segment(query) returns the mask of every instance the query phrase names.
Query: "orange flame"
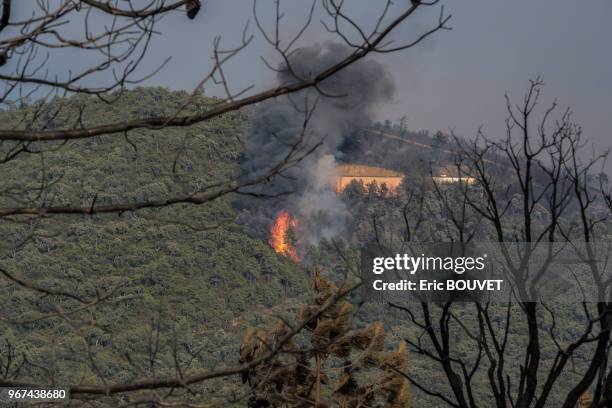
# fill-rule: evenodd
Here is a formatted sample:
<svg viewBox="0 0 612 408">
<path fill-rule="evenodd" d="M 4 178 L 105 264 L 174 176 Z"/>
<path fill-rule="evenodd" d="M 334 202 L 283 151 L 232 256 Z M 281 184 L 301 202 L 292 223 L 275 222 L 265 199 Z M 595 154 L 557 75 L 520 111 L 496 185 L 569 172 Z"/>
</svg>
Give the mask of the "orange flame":
<svg viewBox="0 0 612 408">
<path fill-rule="evenodd" d="M 282 211 L 277 215 L 273 224 L 270 229 L 270 233 L 269 244 L 277 253 L 282 254 L 290 258 L 295 262 L 299 262 L 301 259 L 296 248 L 289 240 L 289 231 L 297 228 L 299 224 L 298 220 L 290 215 L 287 211 Z"/>
</svg>

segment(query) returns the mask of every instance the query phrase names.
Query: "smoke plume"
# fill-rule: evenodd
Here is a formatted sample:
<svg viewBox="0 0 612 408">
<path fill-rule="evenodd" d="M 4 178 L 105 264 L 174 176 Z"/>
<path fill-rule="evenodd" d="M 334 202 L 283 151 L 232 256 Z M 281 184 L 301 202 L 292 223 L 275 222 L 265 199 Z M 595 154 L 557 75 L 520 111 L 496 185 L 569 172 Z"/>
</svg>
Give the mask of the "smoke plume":
<svg viewBox="0 0 612 408">
<path fill-rule="evenodd" d="M 296 155 L 304 158 L 268 182 L 254 188 L 249 192 L 277 197 L 266 199 L 242 199 L 236 204 L 246 210 L 247 214 L 243 219 L 249 232 L 262 237 L 266 236 L 270 223 L 279 211 L 286 210 L 301 221 L 299 235 L 305 244 L 316 244 L 323 238 L 331 238 L 343 233 L 346 225 L 347 211 L 342 201 L 335 193 L 330 185 L 337 161 L 349 161 L 344 152 L 358 136 L 359 131 L 371 123 L 375 107 L 392 99 L 395 89 L 392 78 L 384 66 L 373 60 L 360 60 L 321 83 L 318 90 L 310 90 L 264 102 L 257 106 L 252 116 L 245 140 L 245 150 L 241 163 L 242 170 L 250 178 L 266 174 L 296 147 L 300 150 Z M 289 67 L 281 65 L 277 77 L 278 85 L 285 85 L 299 78 L 308 78 L 324 70 L 348 55 L 352 50 L 345 46 L 334 43 L 327 43 L 297 50 L 290 58 Z"/>
</svg>

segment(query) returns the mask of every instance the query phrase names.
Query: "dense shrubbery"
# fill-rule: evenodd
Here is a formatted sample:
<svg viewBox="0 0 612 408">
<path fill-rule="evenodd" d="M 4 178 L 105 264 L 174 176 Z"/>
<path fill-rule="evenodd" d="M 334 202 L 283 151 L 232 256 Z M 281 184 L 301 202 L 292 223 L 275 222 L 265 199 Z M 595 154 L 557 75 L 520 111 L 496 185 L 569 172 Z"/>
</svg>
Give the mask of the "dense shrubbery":
<svg viewBox="0 0 612 408">
<path fill-rule="evenodd" d="M 404 219 L 414 223 L 423 209 L 428 216 L 415 240 L 448 240 L 448 220 L 436 215 L 446 211 L 430 186 L 423 184 L 429 170 L 414 148 L 409 159 L 400 169 L 410 173 L 398 197 L 385 197 L 353 185 L 344 195 L 353 217 L 346 242 L 325 242 L 311 249 L 302 266 L 273 253 L 264 240 L 248 236 L 236 221 L 238 215 L 228 196 L 202 206 L 182 205 L 117 215 L 63 216 L 41 219 L 31 239 L 15 250 L 5 250 L 27 237 L 33 225 L 3 221 L 0 225 L 1 266 L 15 275 L 50 288 L 82 293 L 89 298 L 121 284 L 119 301 L 81 311 L 68 300 L 19 289 L 14 285 L 3 286 L 0 294 L 0 336 L 26 358 L 19 378 L 25 381 L 41 381 L 51 369 L 57 383 L 99 382 L 101 377 L 110 382 L 174 374 L 174 355 L 191 369 L 233 365 L 238 361 L 238 348 L 244 329 L 249 325 L 264 329 L 275 319 L 273 315 L 295 309 L 306 294 L 309 265 L 321 265 L 335 278 L 352 272 L 345 259 L 358 263 L 358 244 L 374 239 L 376 231 L 382 241 L 400 241 L 405 238 Z M 95 199 L 97 204 L 162 197 L 180 191 L 195 191 L 206 185 L 236 175 L 242 147 L 241 137 L 246 121 L 246 113 L 234 113 L 188 129 L 166 129 L 157 132 L 135 131 L 127 137 L 109 136 L 57 145 L 43 155 L 23 154 L 3 168 L 0 190 L 30 188 L 29 197 L 36 201 L 41 183 L 47 187 L 46 202 L 87 205 Z M 61 117 L 50 119 L 50 127 L 73 123 L 82 107 L 86 123 L 102 123 L 130 115 L 166 114 L 179 107 L 186 94 L 157 88 L 142 88 L 126 93 L 118 102 L 110 105 L 92 98 L 77 97 L 53 102 L 70 106 Z M 392 343 L 402 338 L 417 341 L 419 330 L 409 323 L 407 315 L 375 303 L 359 306 L 355 328 L 363 328 L 382 317 Z M 438 390 L 445 391 L 446 378 L 435 361 L 413 354 L 410 370 L 415 379 L 438 385 Z M 512 370 L 517 370 L 526 336 L 520 313 L 516 313 L 517 329 L 512 331 L 508 354 Z M 579 306 L 562 309 L 565 342 L 575 337 L 582 327 Z M 459 330 L 451 338 L 457 358 L 468 360 L 476 353 L 469 337 Z M 473 384 L 477 400 L 490 401 L 484 370 L 476 375 Z M 244 389 L 236 376 L 209 386 L 222 394 Z M 468 328 L 479 324 L 470 305 L 457 305 L 456 314 Z M 0 112 L 0 120 L 18 125 L 21 115 L 28 115 L 28 107 Z M 547 368 L 556 350 L 553 344 L 542 341 L 542 357 Z M 415 406 L 436 406 L 437 402 L 414 391 Z M 56 312 L 58 303 L 70 313 L 68 319 L 39 317 Z M 22 197 L 6 194 L 0 196 L 3 206 L 16 205 Z M 199 96 L 197 109 L 205 109 L 213 100 Z M 398 164 L 407 159 L 401 151 L 389 160 Z M 554 324 L 543 316 L 544 332 Z M 468 220 L 470 228 L 478 227 L 478 217 Z M 7 319 L 31 321 L 24 324 L 11 324 Z M 383 156 L 383 150 L 374 152 L 371 161 Z M 503 324 L 504 311 L 500 308 L 498 324 Z M 346 259 L 339 257 L 338 250 L 345 251 Z M 508 222 L 513 223 L 511 207 Z"/>
<path fill-rule="evenodd" d="M 251 323 L 261 323 L 260 317 L 282 298 L 300 296 L 307 280 L 303 269 L 274 254 L 264 242 L 248 237 L 234 221 L 236 214 L 227 197 L 206 206 L 178 206 L 161 210 L 145 210 L 135 214 L 96 216 L 62 216 L 42 220 L 33 238 L 18 250 L 2 253 L 2 267 L 14 274 L 45 286 L 95 295 L 95 287 L 102 291 L 120 282 L 126 282 L 120 293 L 129 299 L 73 315 L 73 326 L 58 318 L 45 319 L 22 326 L 0 322 L 0 333 L 26 355 L 32 365 L 23 380 L 36 380 L 41 373 L 34 365 L 48 366 L 55 359 L 56 382 L 93 382 L 96 375 L 87 358 L 88 346 L 101 372 L 110 381 L 127 380 L 138 373 L 124 357 L 128 352 L 135 361 L 145 361 L 149 340 L 159 326 L 162 345 L 181 344 L 181 350 L 208 350 L 197 357 L 192 367 L 212 367 L 223 361 L 234 361 L 240 339 L 240 329 Z M 88 204 L 95 196 L 97 204 L 114 203 L 126 199 L 159 198 L 179 189 L 189 191 L 237 173 L 236 159 L 241 151 L 240 135 L 245 124 L 244 115 L 237 113 L 188 129 L 167 129 L 161 132 L 135 131 L 127 138 L 112 136 L 74 142 L 44 154 L 44 170 L 39 155 L 21 155 L 8 166 L 3 166 L 2 188 L 13 186 L 38 188 L 43 176 L 47 183 L 56 182 L 48 191 L 54 203 Z M 155 88 L 142 88 L 125 94 L 116 104 L 106 104 L 93 98 L 78 97 L 54 102 L 75 106 L 70 112 L 75 115 L 79 106 L 85 106 L 83 120 L 89 123 L 102 123 L 131 114 L 146 116 L 178 108 L 186 94 Z M 13 288 L 0 291 L 0 316 L 16 319 L 30 319 L 52 311 L 58 299 L 41 298 L 39 294 Z M 28 227 L 2 221 L 0 231 L 5 246 L 23 239 Z M 156 365 L 146 369 L 161 372 L 173 366 L 165 349 Z M 17 122 L 25 109 L 1 112 L 1 120 Z M 76 119 L 66 114 L 54 122 L 70 123 Z M 2 195 L 3 205 L 15 204 L 16 200 Z M 202 109 L 212 100 L 201 98 Z"/>
</svg>

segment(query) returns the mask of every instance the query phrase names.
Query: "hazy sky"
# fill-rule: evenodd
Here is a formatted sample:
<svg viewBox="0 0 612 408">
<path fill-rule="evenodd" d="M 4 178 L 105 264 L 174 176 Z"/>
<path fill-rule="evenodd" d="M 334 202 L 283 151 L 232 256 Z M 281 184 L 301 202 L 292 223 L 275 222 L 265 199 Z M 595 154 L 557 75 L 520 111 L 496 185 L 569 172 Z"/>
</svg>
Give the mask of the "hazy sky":
<svg viewBox="0 0 612 408">
<path fill-rule="evenodd" d="M 502 131 L 505 114 L 503 96 L 506 91 L 511 97 L 520 98 L 526 88 L 528 79 L 541 75 L 546 84 L 543 102 L 557 98 L 562 106 L 570 105 L 588 137 L 600 148 L 612 147 L 612 77 L 612 25 L 608 23 L 612 14 L 612 2 L 608 0 L 577 1 L 573 0 L 464 0 L 446 2 L 446 11 L 452 14 L 452 31 L 440 32 L 416 48 L 391 56 L 375 56 L 389 67 L 397 82 L 398 88 L 395 100 L 380 109 L 381 118 L 396 119 L 405 114 L 412 129 L 448 130 L 453 127 L 459 135 L 472 136 L 480 125 L 492 136 Z M 207 0 L 201 14 L 192 23 L 179 14 L 168 18 L 161 27 L 165 36 L 160 37 L 152 54 L 153 61 L 171 54 L 173 62 L 152 82 L 176 88 L 192 87 L 205 66 L 210 66 L 210 45 L 215 34 L 221 34 L 228 45 L 236 44 L 244 24 L 252 15 L 252 2 L 242 0 Z M 237 91 L 243 85 L 252 83 L 259 89 L 272 83 L 272 75 L 258 58 L 259 55 L 272 56 L 272 51 L 256 38 L 252 47 L 227 68 Z M 392 36 L 398 41 L 409 38 L 436 20 L 438 9 L 420 13 Z M 288 30 L 294 30 L 305 12 L 305 0 L 283 2 Z M 365 22 L 380 8 L 381 1 L 351 1 L 353 15 Z M 327 37 L 317 19 L 303 43 L 321 41 Z M 271 3 L 263 1 L 259 9 L 262 15 L 270 15 Z M 396 0 L 397 8 L 404 8 L 406 0 Z M 251 24 L 254 34 L 261 37 Z"/>
<path fill-rule="evenodd" d="M 448 130 L 452 128 L 460 135 L 471 137 L 481 125 L 491 137 L 501 136 L 505 115 L 504 93 L 508 91 L 512 98 L 521 98 L 529 79 L 541 74 L 546 84 L 543 102 L 549 102 L 556 97 L 562 106 L 570 105 L 589 139 L 600 149 L 612 146 L 612 78 L 612 25 L 608 22 L 612 14 L 612 0 L 466 0 L 458 1 L 446 0 L 446 12 L 453 14 L 452 31 L 440 32 L 417 47 L 398 54 L 373 56 L 389 67 L 397 83 L 397 92 L 394 100 L 380 108 L 380 119 L 396 119 L 407 114 L 410 129 Z M 274 76 L 258 57 L 262 55 L 273 59 L 274 53 L 265 45 L 252 20 L 252 0 L 204 0 L 204 8 L 194 21 L 188 20 L 182 10 L 169 16 L 157 27 L 163 35 L 157 37 L 147 61 L 154 65 L 171 55 L 172 61 L 149 84 L 163 85 L 175 89 L 192 88 L 211 64 L 211 47 L 215 35 L 221 35 L 223 43 L 232 46 L 238 43 L 245 23 L 251 18 L 250 30 L 256 37 L 252 45 L 227 67 L 227 74 L 235 91 L 252 83 L 257 91 L 272 85 Z M 439 8 L 420 12 L 394 33 L 393 38 L 398 42 L 409 40 L 436 21 Z M 295 32 L 305 15 L 310 0 L 281 0 L 281 6 L 286 15 L 283 33 Z M 351 13 L 358 21 L 371 22 L 385 1 L 381 0 L 347 0 Z M 305 45 L 330 38 L 318 20 L 322 17 L 319 3 L 319 12 L 301 44 Z M 269 24 L 274 0 L 260 0 L 259 12 Z M 85 62 L 68 57 L 54 62 L 60 71 L 66 63 L 73 67 Z M 396 0 L 392 14 L 407 7 L 408 0 Z"/>
</svg>

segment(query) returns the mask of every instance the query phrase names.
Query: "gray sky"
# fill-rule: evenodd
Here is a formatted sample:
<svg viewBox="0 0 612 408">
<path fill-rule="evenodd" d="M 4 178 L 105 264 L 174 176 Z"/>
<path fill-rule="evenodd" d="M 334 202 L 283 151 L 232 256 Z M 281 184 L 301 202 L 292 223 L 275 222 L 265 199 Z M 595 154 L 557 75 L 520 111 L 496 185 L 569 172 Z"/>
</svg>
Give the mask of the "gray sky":
<svg viewBox="0 0 612 408">
<path fill-rule="evenodd" d="M 612 105 L 609 98 L 612 93 L 612 26 L 608 20 L 612 15 L 612 2 L 608 0 L 465 0 L 459 1 L 445 0 L 446 11 L 452 14 L 452 31 L 440 32 L 417 47 L 398 54 L 374 56 L 391 70 L 398 87 L 395 100 L 380 108 L 380 119 L 396 119 L 407 114 L 410 129 L 448 130 L 452 128 L 459 134 L 470 138 L 481 125 L 490 138 L 502 137 L 505 114 L 504 93 L 508 91 L 512 98 L 521 98 L 529 79 L 541 74 L 546 84 L 543 102 L 551 102 L 556 96 L 561 106 L 571 105 L 575 113 L 574 118 L 582 125 L 586 135 L 598 150 L 612 146 Z M 168 86 L 173 89 L 191 89 L 211 64 L 212 41 L 215 35 L 222 35 L 223 43 L 232 46 L 238 43 L 245 23 L 252 18 L 252 0 L 205 0 L 203 9 L 194 21 L 187 20 L 182 10 L 168 17 L 157 27 L 163 34 L 156 39 L 147 60 L 152 66 L 171 56 L 171 63 L 147 84 Z M 253 92 L 274 84 L 274 74 L 258 59 L 261 55 L 274 59 L 274 53 L 264 43 L 252 20 L 250 30 L 256 37 L 254 43 L 229 65 L 226 72 L 235 91 L 251 84 L 255 85 Z M 393 38 L 399 42 L 409 40 L 436 22 L 439 9 L 420 12 L 394 33 Z M 283 33 L 295 32 L 303 19 L 310 2 L 306 0 L 281 0 L 285 16 Z M 350 12 L 358 21 L 371 22 L 385 0 L 346 0 L 350 5 Z M 300 45 L 330 39 L 319 22 L 320 11 Z M 54 68 L 61 71 L 87 62 L 67 55 L 53 62 Z M 260 0 L 259 12 L 268 23 L 273 7 L 273 0 Z M 408 0 L 397 0 L 391 14 L 407 7 Z M 210 94 L 217 90 L 208 88 Z"/>
<path fill-rule="evenodd" d="M 377 56 L 391 70 L 398 84 L 398 90 L 394 101 L 380 110 L 381 119 L 396 119 L 406 113 L 411 129 L 447 130 L 453 127 L 459 135 L 471 136 L 481 124 L 491 137 L 502 131 L 505 116 L 503 95 L 506 91 L 514 98 L 521 98 L 529 79 L 541 74 L 546 84 L 543 102 L 557 98 L 561 106 L 570 105 L 588 137 L 599 148 L 612 147 L 612 105 L 609 98 L 612 94 L 612 25 L 607 21 L 612 15 L 612 2 L 605 0 L 576 1 L 572 0 L 464 0 L 446 2 L 446 11 L 453 14 L 452 31 L 439 33 L 418 47 L 392 56 Z M 172 54 L 173 61 L 152 83 L 178 88 L 192 87 L 204 67 L 210 65 L 210 45 L 215 34 L 221 34 L 228 45 L 236 43 L 244 23 L 252 16 L 251 2 L 242 0 L 208 0 L 203 11 L 194 22 L 187 22 L 182 14 L 173 16 L 164 22 L 163 33 L 152 53 L 153 59 Z M 227 69 L 237 91 L 243 85 L 253 83 L 258 90 L 272 83 L 272 75 L 257 57 L 263 55 L 272 56 L 270 49 L 259 40 Z M 438 10 L 422 13 L 394 34 L 395 40 L 409 38 L 436 20 Z M 304 1 L 286 1 L 282 4 L 287 15 L 286 25 L 293 29 L 305 12 Z M 353 1 L 352 11 L 365 22 L 380 7 L 381 1 Z M 317 19 L 303 44 L 327 38 Z M 262 16 L 271 12 L 271 3 L 263 1 L 260 8 Z M 398 6 L 405 7 L 404 0 L 397 0 Z"/>
</svg>

